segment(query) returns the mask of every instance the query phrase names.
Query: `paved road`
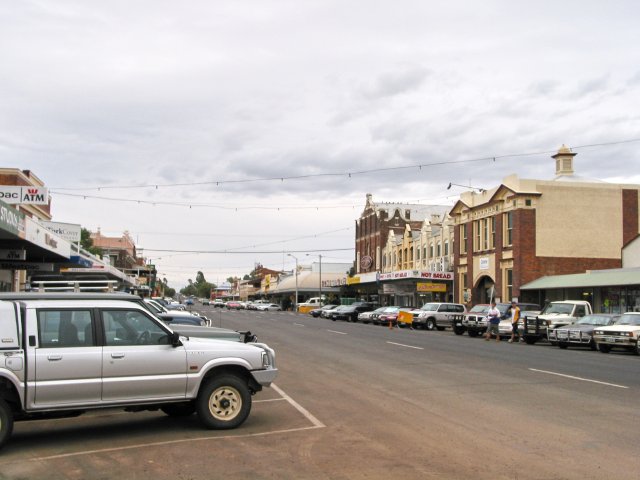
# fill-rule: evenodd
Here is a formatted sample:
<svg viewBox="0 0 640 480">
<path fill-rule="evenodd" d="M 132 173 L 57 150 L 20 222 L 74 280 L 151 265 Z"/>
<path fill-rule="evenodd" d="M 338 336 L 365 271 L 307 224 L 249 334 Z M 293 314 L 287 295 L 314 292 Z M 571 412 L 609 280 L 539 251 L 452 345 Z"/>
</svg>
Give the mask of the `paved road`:
<svg viewBox="0 0 640 480">
<path fill-rule="evenodd" d="M 257 395 L 251 417 L 242 428 L 229 432 L 209 432 L 200 428 L 195 416 L 186 421 L 171 419 L 157 413 L 102 412 L 68 420 L 17 424 L 15 437 L 0 456 L 0 478 L 247 478 L 372 479 L 477 478 L 481 479 L 640 478 L 640 414 L 638 406 L 640 357 L 624 354 L 603 355 L 597 352 L 491 342 L 445 332 L 414 331 L 324 320 L 283 312 L 222 312 L 210 308 L 208 313 L 217 326 L 251 330 L 277 350 L 280 373 L 275 387 Z"/>
</svg>

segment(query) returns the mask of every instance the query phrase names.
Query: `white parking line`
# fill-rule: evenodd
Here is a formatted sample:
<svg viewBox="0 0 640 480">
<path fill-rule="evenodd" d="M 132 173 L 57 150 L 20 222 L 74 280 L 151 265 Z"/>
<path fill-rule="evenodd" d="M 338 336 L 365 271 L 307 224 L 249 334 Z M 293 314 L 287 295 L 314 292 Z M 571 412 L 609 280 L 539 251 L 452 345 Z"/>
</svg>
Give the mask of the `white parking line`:
<svg viewBox="0 0 640 480">
<path fill-rule="evenodd" d="M 344 332 L 337 331 L 333 330 L 327 330 L 328 332 L 338 334 L 344 335 L 348 335 L 348 333 Z"/>
<path fill-rule="evenodd" d="M 574 376 L 559 373 L 555 372 L 541 370 L 529 368 L 530 371 L 548 374 L 567 378 L 582 381 L 599 384 L 613 387 L 617 388 L 628 389 L 628 386 L 619 385 L 600 381 Z"/>
<path fill-rule="evenodd" d="M 180 444 L 190 442 L 212 441 L 230 439 L 259 437 L 310 430 L 321 428 L 327 428 L 324 424 L 274 384 L 270 386 L 283 398 L 275 399 L 266 399 L 258 402 L 282 401 L 286 401 L 305 417 L 309 420 L 312 426 L 288 429 L 276 430 L 249 434 L 213 436 L 209 436 L 194 438 L 186 438 L 156 442 L 144 443 L 119 447 L 115 447 L 89 450 L 32 458 L 6 461 L 0 461 L 0 465 L 26 461 L 33 462 L 39 462 L 87 455 L 107 453 L 153 447 Z"/>
<path fill-rule="evenodd" d="M 298 326 L 305 327 L 305 326 L 304 324 L 296 323 L 294 321 L 293 325 Z"/>
<path fill-rule="evenodd" d="M 388 341 L 386 343 L 398 346 L 420 350 L 424 350 L 424 348 L 422 347 L 413 346 L 399 343 Z"/>
<path fill-rule="evenodd" d="M 309 412 L 296 402 L 283 391 L 275 384 L 271 384 L 271 388 L 272 388 L 277 392 L 288 402 L 297 410 L 302 414 L 317 428 L 322 428 L 326 426 L 321 422 Z"/>
</svg>

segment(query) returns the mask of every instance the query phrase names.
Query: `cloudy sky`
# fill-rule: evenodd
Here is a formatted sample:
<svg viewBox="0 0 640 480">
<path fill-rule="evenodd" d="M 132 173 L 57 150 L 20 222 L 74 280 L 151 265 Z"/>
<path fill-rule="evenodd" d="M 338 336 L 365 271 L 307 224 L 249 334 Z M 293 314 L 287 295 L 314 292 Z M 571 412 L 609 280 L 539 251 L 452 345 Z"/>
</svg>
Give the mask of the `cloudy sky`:
<svg viewBox="0 0 640 480">
<path fill-rule="evenodd" d="M 291 269 L 295 261 L 285 253 L 293 252 L 303 264 L 323 254 L 323 261 L 353 261 L 354 221 L 363 209 L 366 192 L 376 200 L 451 205 L 463 188 L 445 189 L 449 182 L 489 188 L 509 174 L 546 179 L 554 177 L 554 163 L 548 156 L 563 143 L 574 148 L 576 174 L 606 180 L 640 183 L 640 141 L 640 88 L 640 4 L 635 1 L 484 1 L 266 0 L 244 1 L 201 0 L 21 1 L 0 0 L 0 165 L 31 170 L 51 188 L 54 219 L 118 236 L 126 229 L 173 287 L 180 287 L 200 269 L 211 282 L 250 272 L 256 262 L 272 268 Z M 224 250 L 249 253 L 186 253 Z"/>
</svg>

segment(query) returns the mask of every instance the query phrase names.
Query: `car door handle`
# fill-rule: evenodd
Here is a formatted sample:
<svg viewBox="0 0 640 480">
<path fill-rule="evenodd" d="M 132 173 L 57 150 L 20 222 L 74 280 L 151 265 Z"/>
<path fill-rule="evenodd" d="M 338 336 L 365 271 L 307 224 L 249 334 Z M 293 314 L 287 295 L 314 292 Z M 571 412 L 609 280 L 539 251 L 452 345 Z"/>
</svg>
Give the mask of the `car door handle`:
<svg viewBox="0 0 640 480">
<path fill-rule="evenodd" d="M 62 355 L 48 355 L 48 357 L 47 357 L 49 361 L 58 361 L 62 359 L 63 358 Z"/>
<path fill-rule="evenodd" d="M 125 356 L 125 354 L 123 353 L 111 353 L 111 358 L 116 358 L 114 359 L 120 358 L 124 358 Z"/>
</svg>

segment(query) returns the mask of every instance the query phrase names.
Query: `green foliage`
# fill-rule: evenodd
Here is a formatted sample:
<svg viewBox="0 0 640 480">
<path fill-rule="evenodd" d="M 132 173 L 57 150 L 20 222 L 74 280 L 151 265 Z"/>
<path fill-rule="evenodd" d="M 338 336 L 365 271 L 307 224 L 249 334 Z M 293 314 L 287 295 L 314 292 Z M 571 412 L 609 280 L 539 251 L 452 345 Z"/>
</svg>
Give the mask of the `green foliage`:
<svg viewBox="0 0 640 480">
<path fill-rule="evenodd" d="M 93 246 L 93 242 L 91 238 L 91 232 L 87 229 L 81 227 L 81 235 L 80 244 L 82 248 L 94 255 L 100 256 L 104 253 L 101 248 Z"/>
<path fill-rule="evenodd" d="M 195 296 L 198 298 L 210 298 L 211 291 L 216 285 L 207 282 L 202 271 L 198 271 L 196 275 L 196 280 L 194 283 L 190 278 L 188 281 L 189 285 L 180 290 L 180 293 L 186 296 Z"/>
</svg>

